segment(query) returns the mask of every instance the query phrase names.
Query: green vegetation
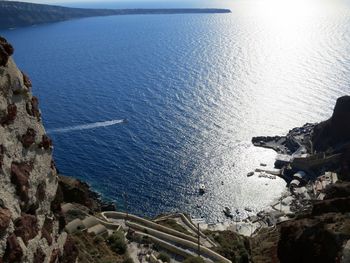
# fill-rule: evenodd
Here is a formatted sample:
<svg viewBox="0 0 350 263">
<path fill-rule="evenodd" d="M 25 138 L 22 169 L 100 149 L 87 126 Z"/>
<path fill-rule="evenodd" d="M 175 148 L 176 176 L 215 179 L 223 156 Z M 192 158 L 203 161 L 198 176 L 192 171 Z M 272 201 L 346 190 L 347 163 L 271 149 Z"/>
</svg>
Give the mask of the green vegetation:
<svg viewBox="0 0 350 263">
<path fill-rule="evenodd" d="M 161 252 L 158 257 L 158 259 L 162 260 L 164 262 L 170 262 L 170 258 L 169 255 L 163 252 Z"/>
<path fill-rule="evenodd" d="M 126 242 L 125 239 L 123 232 L 119 231 L 108 237 L 108 243 L 112 250 L 118 254 L 122 255 L 123 254 L 126 252 L 127 248 Z"/>
<path fill-rule="evenodd" d="M 168 219 L 161 221 L 158 223 L 164 226 L 175 230 L 183 233 L 188 235 L 192 235 L 188 230 L 181 225 L 176 222 L 176 220 L 172 219 Z"/>
<path fill-rule="evenodd" d="M 118 255 L 111 250 L 107 243 L 102 237 L 91 235 L 85 232 L 78 232 L 72 235 L 71 235 L 79 251 L 78 262 L 91 263 L 123 263 L 125 256 Z"/>
<path fill-rule="evenodd" d="M 134 263 L 133 259 L 129 257 L 130 258 L 126 258 L 123 262 L 124 263 Z"/>
<path fill-rule="evenodd" d="M 205 263 L 205 262 L 202 258 L 197 256 L 198 257 L 189 257 L 184 260 L 183 263 Z"/>
<path fill-rule="evenodd" d="M 220 246 L 214 249 L 216 252 L 225 257 L 233 262 L 244 263 L 249 262 L 249 252 L 248 254 L 249 247 L 249 243 L 247 239 L 242 236 L 238 235 L 231 231 L 226 231 L 216 232 L 206 231 L 206 234 L 216 241 Z"/>
</svg>

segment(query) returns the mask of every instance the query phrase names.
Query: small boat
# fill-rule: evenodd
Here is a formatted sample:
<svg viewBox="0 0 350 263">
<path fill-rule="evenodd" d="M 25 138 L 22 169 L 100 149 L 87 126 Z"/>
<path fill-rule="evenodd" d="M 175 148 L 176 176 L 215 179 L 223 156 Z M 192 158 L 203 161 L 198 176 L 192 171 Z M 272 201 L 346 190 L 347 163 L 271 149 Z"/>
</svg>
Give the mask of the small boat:
<svg viewBox="0 0 350 263">
<path fill-rule="evenodd" d="M 248 212 L 252 212 L 252 209 L 248 207 L 243 208 Z"/>
<path fill-rule="evenodd" d="M 199 187 L 199 192 L 200 194 L 204 194 L 205 192 L 205 185 L 204 184 L 200 184 Z"/>
<path fill-rule="evenodd" d="M 233 216 L 230 209 L 227 207 L 225 207 L 223 211 L 226 216 L 232 218 L 233 218 Z"/>
<path fill-rule="evenodd" d="M 247 175 L 247 177 L 250 177 L 254 175 L 254 172 L 249 172 Z"/>
</svg>

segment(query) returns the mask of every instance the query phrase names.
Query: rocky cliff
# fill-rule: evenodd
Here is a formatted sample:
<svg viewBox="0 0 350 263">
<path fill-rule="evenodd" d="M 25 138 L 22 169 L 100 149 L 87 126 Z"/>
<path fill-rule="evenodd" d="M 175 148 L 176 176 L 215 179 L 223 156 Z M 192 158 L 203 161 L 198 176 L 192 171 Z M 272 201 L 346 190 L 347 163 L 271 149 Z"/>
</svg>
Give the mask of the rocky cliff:
<svg viewBox="0 0 350 263">
<path fill-rule="evenodd" d="M 327 120 L 316 125 L 313 132 L 312 139 L 314 150 L 319 151 L 325 151 L 329 149 L 336 149 L 340 146 L 346 142 L 350 142 L 350 96 L 345 96 L 338 98 L 331 118 Z"/>
<path fill-rule="evenodd" d="M 70 253 L 73 248 L 71 241 L 64 232 L 60 232 L 61 227 L 59 222 L 60 204 L 53 203 L 58 185 L 58 177 L 52 157 L 52 143 L 46 133 L 42 123 L 37 98 L 31 94 L 31 83 L 28 77 L 18 69 L 11 56 L 15 50 L 5 39 L 0 37 L 0 262 L 52 262 L 66 262 L 64 254 Z"/>
<path fill-rule="evenodd" d="M 350 211 L 350 96 L 343 96 L 338 99 L 331 118 L 314 126 L 311 132 L 311 140 L 315 151 L 325 155 L 341 154 L 340 158 L 335 160 L 331 167 L 325 161 L 320 170 L 324 172 L 330 170 L 337 173 L 339 181 L 337 183 L 329 185 L 322 190 L 325 195 L 323 200 L 308 200 L 310 203 L 310 210 L 299 211 L 294 219 L 279 223 L 274 229 L 267 231 L 265 230 L 261 231 L 251 239 L 252 255 L 254 263 L 266 263 L 270 262 L 291 263 L 297 262 L 302 263 L 318 262 L 319 263 L 346 263 L 350 262 L 350 219 L 349 215 Z"/>
</svg>

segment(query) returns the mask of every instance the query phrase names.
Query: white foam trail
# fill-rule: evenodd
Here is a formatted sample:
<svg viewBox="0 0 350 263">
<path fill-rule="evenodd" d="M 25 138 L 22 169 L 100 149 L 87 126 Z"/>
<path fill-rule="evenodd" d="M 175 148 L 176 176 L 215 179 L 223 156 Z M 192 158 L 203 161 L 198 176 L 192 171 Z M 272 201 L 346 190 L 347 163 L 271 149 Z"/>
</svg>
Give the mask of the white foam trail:
<svg viewBox="0 0 350 263">
<path fill-rule="evenodd" d="M 97 128 L 101 127 L 105 127 L 114 125 L 119 124 L 125 122 L 125 120 L 121 119 L 122 120 L 118 119 L 120 120 L 115 120 L 99 122 L 74 126 L 72 126 L 61 128 L 52 129 L 48 130 L 48 133 L 62 133 L 79 130 L 85 130 Z"/>
</svg>

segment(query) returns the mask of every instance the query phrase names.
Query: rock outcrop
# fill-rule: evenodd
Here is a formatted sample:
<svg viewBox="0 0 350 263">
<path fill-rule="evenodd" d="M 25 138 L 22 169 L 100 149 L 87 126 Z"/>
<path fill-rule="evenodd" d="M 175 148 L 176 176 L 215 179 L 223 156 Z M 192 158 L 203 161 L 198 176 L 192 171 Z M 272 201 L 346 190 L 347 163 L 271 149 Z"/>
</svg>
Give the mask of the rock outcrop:
<svg viewBox="0 0 350 263">
<path fill-rule="evenodd" d="M 56 197 L 56 203 L 76 203 L 82 205 L 86 207 L 93 212 L 108 211 L 112 211 L 116 210 L 115 204 L 108 202 L 101 200 L 99 195 L 91 190 L 89 185 L 86 183 L 74 178 L 61 175 L 59 175 L 59 185 Z"/>
<path fill-rule="evenodd" d="M 300 210 L 293 219 L 283 222 L 277 224 L 275 229 L 268 231 L 261 230 L 256 236 L 252 238 L 252 247 L 254 262 L 257 263 L 269 262 L 292 263 L 292 262 L 305 263 L 315 262 L 322 263 L 345 263 L 350 262 L 350 219 L 349 215 L 350 211 L 350 96 L 343 96 L 338 99 L 331 118 L 325 121 L 315 125 L 308 125 L 311 131 L 307 133 L 306 141 L 311 140 L 311 148 L 322 156 L 339 156 L 339 158 L 335 158 L 333 162 L 321 162 L 317 172 L 314 176 L 322 175 L 324 171 L 332 171 L 337 173 L 339 181 L 326 187 L 323 191 L 325 195 L 323 200 L 305 200 L 311 205 L 306 209 Z M 305 125 L 303 128 L 298 130 L 303 134 L 305 140 Z M 305 158 L 305 163 L 314 161 L 311 158 Z M 258 138 L 255 142 L 258 145 L 263 138 Z"/>
<path fill-rule="evenodd" d="M 301 263 L 318 262 L 323 263 L 340 262 L 342 255 L 342 247 L 349 238 L 349 231 L 342 229 L 349 226 L 350 220 L 346 217 L 340 214 L 325 214 L 317 217 L 307 217 L 283 223 L 280 226 L 280 238 L 278 244 L 278 258 L 281 263 L 292 263 L 296 262 Z"/>
<path fill-rule="evenodd" d="M 52 142 L 46 133 L 40 118 L 40 113 L 38 99 L 33 96 L 30 89 L 32 85 L 29 77 L 19 70 L 11 57 L 14 51 L 12 47 L 4 38 L 0 37 L 0 234 L 0 262 L 8 263 L 21 262 L 57 262 L 66 250 L 74 250 L 70 241 L 66 245 L 67 234 L 59 231 L 59 221 L 60 204 L 53 203 L 58 185 L 57 172 L 52 160 Z M 76 261 L 73 255 L 71 263 Z"/>
<path fill-rule="evenodd" d="M 337 147 L 345 142 L 350 142 L 350 96 L 345 96 L 338 98 L 336 103 L 332 117 L 326 121 L 322 122 L 315 126 L 312 137 L 313 146 L 314 150 L 319 151 L 327 151 L 329 148 L 336 149 Z"/>
</svg>

